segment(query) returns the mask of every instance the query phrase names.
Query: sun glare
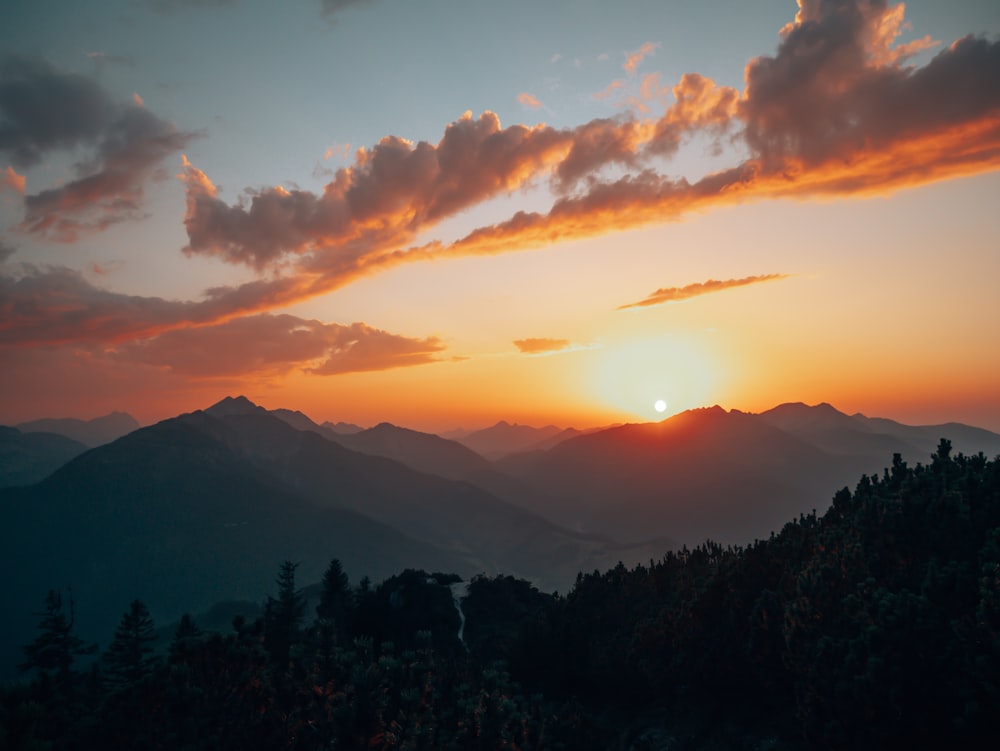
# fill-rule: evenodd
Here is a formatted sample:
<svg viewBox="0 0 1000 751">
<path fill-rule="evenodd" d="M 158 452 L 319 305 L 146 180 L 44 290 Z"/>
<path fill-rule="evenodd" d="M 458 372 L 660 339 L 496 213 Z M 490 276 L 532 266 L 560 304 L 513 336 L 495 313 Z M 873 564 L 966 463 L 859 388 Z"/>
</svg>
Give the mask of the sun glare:
<svg viewBox="0 0 1000 751">
<path fill-rule="evenodd" d="M 600 350 L 600 360 L 593 373 L 592 389 L 599 400 L 623 414 L 636 419 L 650 419 L 650 404 L 659 416 L 713 403 L 719 384 L 719 368 L 705 346 L 692 338 L 676 336 L 659 336 L 638 340 Z M 669 403 L 663 398 L 663 394 L 670 394 Z"/>
</svg>

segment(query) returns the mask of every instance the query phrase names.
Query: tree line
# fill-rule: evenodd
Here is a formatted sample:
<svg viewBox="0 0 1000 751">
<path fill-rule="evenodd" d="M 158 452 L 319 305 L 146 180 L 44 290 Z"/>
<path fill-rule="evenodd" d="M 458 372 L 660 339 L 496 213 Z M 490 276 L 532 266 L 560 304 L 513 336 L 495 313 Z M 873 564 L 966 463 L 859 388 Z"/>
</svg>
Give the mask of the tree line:
<svg viewBox="0 0 1000 751">
<path fill-rule="evenodd" d="M 226 632 L 202 631 L 189 614 L 182 618 L 167 646 L 159 646 L 154 625 L 142 600 L 132 601 L 103 655 L 74 635 L 72 595 L 51 591 L 43 602 L 36 639 L 24 646 L 24 679 L 0 692 L 0 746 L 18 748 L 271 749 L 649 749 L 971 747 L 993 737 L 1000 704 L 1000 462 L 981 456 L 954 455 L 944 440 L 929 463 L 910 467 L 897 455 L 882 475 L 862 477 L 854 490 L 840 490 L 825 513 L 800 516 L 766 539 L 735 548 L 709 542 L 642 565 L 580 575 L 567 595 L 548 594 L 513 576 L 475 577 L 462 588 L 462 620 L 453 601 L 454 575 L 407 570 L 376 585 L 366 579 L 352 587 L 338 560 L 331 560 L 311 609 L 296 582 L 296 563 L 284 561 L 258 618 L 237 617 Z"/>
</svg>

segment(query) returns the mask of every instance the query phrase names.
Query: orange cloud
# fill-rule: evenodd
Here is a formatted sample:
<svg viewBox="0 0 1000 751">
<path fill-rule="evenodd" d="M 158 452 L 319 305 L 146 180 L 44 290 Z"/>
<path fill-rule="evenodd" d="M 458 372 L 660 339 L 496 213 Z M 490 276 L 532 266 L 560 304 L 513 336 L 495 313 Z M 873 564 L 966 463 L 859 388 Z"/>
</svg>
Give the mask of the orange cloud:
<svg viewBox="0 0 1000 751">
<path fill-rule="evenodd" d="M 321 193 L 272 187 L 246 193 L 234 205 L 225 202 L 208 176 L 184 159 L 186 254 L 211 256 L 259 270 L 261 278 L 239 286 L 212 289 L 199 301 L 170 301 L 130 296 L 97 289 L 66 270 L 29 271 L 19 278 L 0 278 L 0 342 L 13 346 L 70 341 L 126 342 L 196 325 L 218 324 L 330 292 L 358 278 L 402 264 L 443 257 L 507 252 L 674 220 L 691 211 L 768 198 L 867 195 L 1000 168 L 1000 42 L 974 37 L 961 38 L 919 69 L 901 64 L 913 46 L 893 46 L 903 16 L 877 3 L 802 1 L 799 20 L 785 28 L 775 55 L 755 58 L 746 67 L 743 93 L 696 74 L 685 74 L 671 91 L 674 101 L 658 119 L 624 117 L 593 120 L 571 129 L 501 125 L 494 113 L 463 117 L 447 126 L 437 144 L 387 136 L 335 173 Z M 57 235 L 137 213 L 143 183 L 164 156 L 190 137 L 148 119 L 120 148 L 103 147 L 101 169 L 58 190 L 25 199 L 40 231 Z M 555 195 L 547 211 L 519 212 L 494 225 L 479 227 L 455 242 L 414 244 L 438 223 L 480 203 L 547 180 Z M 747 155 L 741 162 L 691 182 L 658 172 L 660 162 L 692 134 L 728 135 Z M 64 110 L 65 102 L 50 102 L 52 108 L 14 123 L 8 150 L 15 164 L 30 163 L 51 148 L 97 143 L 119 112 L 112 107 L 95 123 L 77 122 L 55 140 L 45 140 L 29 126 Z M 107 96 L 90 81 L 73 77 L 59 82 L 85 105 L 104 101 Z M 0 72 L 45 81 L 55 73 L 22 64 Z M 647 93 L 655 99 L 664 91 L 657 78 L 648 78 Z M 147 110 L 132 107 L 131 118 L 153 117 Z"/>
<path fill-rule="evenodd" d="M 518 102 L 525 107 L 534 110 L 540 109 L 543 105 L 536 97 L 528 93 L 521 93 L 518 97 Z"/>
<path fill-rule="evenodd" d="M 24 194 L 26 187 L 26 177 L 17 173 L 13 168 L 8 166 L 0 176 L 0 190 L 9 189 L 21 194 Z"/>
<path fill-rule="evenodd" d="M 515 340 L 513 343 L 522 354 L 538 354 L 562 351 L 570 347 L 571 342 L 565 339 L 545 338 L 529 338 L 525 339 Z"/>
<path fill-rule="evenodd" d="M 417 339 L 394 334 L 360 323 L 350 325 L 330 324 L 288 315 L 263 314 L 235 319 L 218 325 L 174 330 L 149 339 L 131 342 L 115 351 L 115 359 L 136 363 L 166 367 L 176 373 L 199 378 L 213 378 L 252 374 L 272 376 L 283 375 L 296 368 L 312 373 L 326 375 L 388 369 L 436 362 L 444 346 L 436 337 Z"/>
<path fill-rule="evenodd" d="M 638 67 L 646 56 L 654 54 L 659 44 L 650 42 L 646 42 L 637 50 L 628 54 L 627 58 L 622 67 L 630 75 L 634 75 Z"/>
<path fill-rule="evenodd" d="M 690 284 L 683 287 L 660 288 L 655 291 L 640 301 L 619 306 L 618 310 L 639 307 L 652 306 L 689 299 L 698 296 L 737 287 L 764 282 L 785 279 L 791 275 L 785 274 L 768 274 L 720 281 L 711 279 L 704 282 Z"/>
</svg>

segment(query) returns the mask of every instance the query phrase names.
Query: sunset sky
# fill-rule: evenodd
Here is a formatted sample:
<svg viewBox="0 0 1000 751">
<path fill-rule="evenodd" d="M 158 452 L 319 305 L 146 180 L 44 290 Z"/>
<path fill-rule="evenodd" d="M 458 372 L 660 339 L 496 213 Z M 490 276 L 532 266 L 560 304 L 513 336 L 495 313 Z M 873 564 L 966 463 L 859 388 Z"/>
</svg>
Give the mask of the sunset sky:
<svg viewBox="0 0 1000 751">
<path fill-rule="evenodd" d="M 1000 431 L 1000 8 L 996 0 L 921 0 L 895 5 L 868 0 L 540 1 L 402 0 L 5 0 L 0 36 L 0 425 L 42 417 L 90 418 L 121 409 L 146 424 L 241 393 L 268 408 L 300 409 L 315 419 L 441 430 L 510 421 L 582 427 L 655 418 L 713 403 L 756 413 L 786 401 L 828 402 L 842 410 L 924 424 L 955 420 Z"/>
</svg>

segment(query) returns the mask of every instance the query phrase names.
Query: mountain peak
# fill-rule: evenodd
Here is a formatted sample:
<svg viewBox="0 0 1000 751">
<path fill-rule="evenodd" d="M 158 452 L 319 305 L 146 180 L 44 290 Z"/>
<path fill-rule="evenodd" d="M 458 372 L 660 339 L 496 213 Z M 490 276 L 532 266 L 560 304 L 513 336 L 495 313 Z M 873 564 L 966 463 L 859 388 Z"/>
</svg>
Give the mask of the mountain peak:
<svg viewBox="0 0 1000 751">
<path fill-rule="evenodd" d="M 204 411 L 214 417 L 225 417 L 227 416 L 266 413 L 265 409 L 257 405 L 244 396 L 241 395 L 236 397 L 227 396 Z"/>
</svg>

